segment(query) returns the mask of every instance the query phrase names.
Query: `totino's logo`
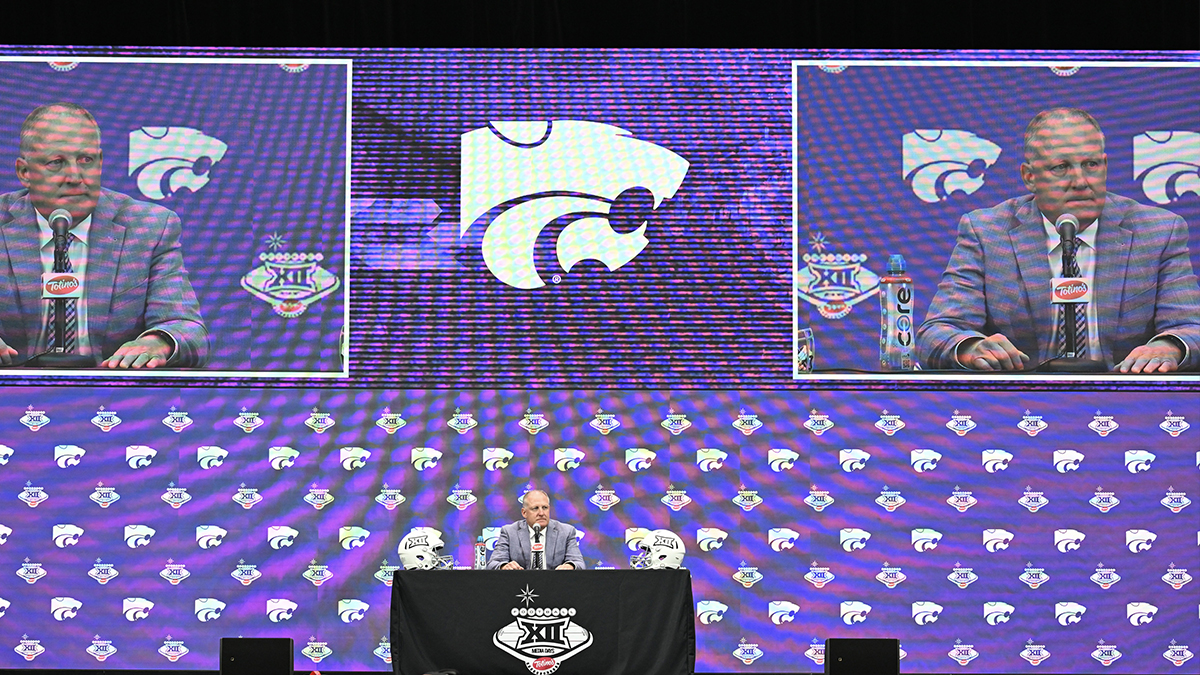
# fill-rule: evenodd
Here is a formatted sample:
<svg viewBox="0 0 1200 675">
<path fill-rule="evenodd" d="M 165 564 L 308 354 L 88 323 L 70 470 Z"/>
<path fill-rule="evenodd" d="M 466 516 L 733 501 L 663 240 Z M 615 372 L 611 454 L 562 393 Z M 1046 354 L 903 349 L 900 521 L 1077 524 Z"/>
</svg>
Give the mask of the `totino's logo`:
<svg viewBox="0 0 1200 675">
<path fill-rule="evenodd" d="M 595 260 L 613 272 L 631 261 L 648 246 L 646 216 L 674 196 L 689 169 L 689 162 L 663 147 L 634 138 L 630 132 L 615 126 L 589 121 L 496 121 L 461 136 L 461 202 L 460 239 L 473 227 L 486 227 L 482 237 L 482 257 L 490 272 L 500 281 L 515 288 L 534 289 L 546 286 L 542 271 L 568 272 L 582 260 Z M 553 255 L 538 255 L 539 241 L 553 248 Z M 613 211 L 629 211 L 630 219 Z M 558 231 L 557 236 L 543 235 L 544 231 Z"/>
<path fill-rule="evenodd" d="M 56 296 L 64 296 L 79 289 L 81 285 L 78 278 L 72 274 L 53 276 L 45 281 L 45 290 L 49 295 Z"/>
<path fill-rule="evenodd" d="M 1189 192 L 1200 197 L 1200 133 L 1192 131 L 1148 131 L 1133 137 L 1133 169 L 1134 179 L 1141 182 L 1144 195 L 1154 203 L 1164 205 L 1177 201 Z"/>
<path fill-rule="evenodd" d="M 1002 150 L 999 146 L 968 131 L 962 130 L 919 129 L 903 135 L 902 148 L 903 179 L 908 182 L 913 192 L 921 201 L 932 204 L 947 200 L 957 191 L 969 196 L 984 185 L 984 172 L 996 162 Z"/>
<path fill-rule="evenodd" d="M 197 192 L 209 182 L 211 168 L 223 159 L 228 147 L 225 143 L 196 129 L 185 127 L 148 127 L 129 132 L 129 153 L 128 176 L 135 177 L 139 190 L 147 199 L 162 200 L 185 188 L 191 192 Z"/>
<path fill-rule="evenodd" d="M 1067 302 L 1080 299 L 1087 295 L 1089 290 L 1089 285 L 1085 282 L 1072 279 L 1066 280 L 1053 284 L 1052 289 L 1052 293 L 1055 300 L 1061 302 Z"/>
</svg>

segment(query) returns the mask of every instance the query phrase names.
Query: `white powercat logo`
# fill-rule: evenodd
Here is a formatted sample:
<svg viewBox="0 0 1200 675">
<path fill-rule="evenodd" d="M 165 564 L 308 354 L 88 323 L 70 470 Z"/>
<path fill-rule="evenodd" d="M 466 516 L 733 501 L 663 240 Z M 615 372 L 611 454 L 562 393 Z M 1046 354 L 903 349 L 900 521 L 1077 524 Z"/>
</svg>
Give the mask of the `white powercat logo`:
<svg viewBox="0 0 1200 675">
<path fill-rule="evenodd" d="M 1189 131 L 1147 131 L 1133 137 L 1133 167 L 1134 179 L 1141 181 L 1143 192 L 1150 201 L 1163 206 L 1177 201 L 1188 191 L 1200 197 L 1200 133 Z"/>
<path fill-rule="evenodd" d="M 196 129 L 185 127 L 166 127 L 148 126 L 129 132 L 129 176 L 135 176 L 139 191 L 148 199 L 163 200 L 184 188 L 196 193 L 210 181 L 210 169 L 223 158 L 228 147 L 225 143 Z"/>
<path fill-rule="evenodd" d="M 914 194 L 923 202 L 934 203 L 947 200 L 957 191 L 969 196 L 984 185 L 984 172 L 996 162 L 1001 152 L 1001 147 L 968 131 L 962 130 L 918 129 L 904 135 L 902 139 L 903 179 L 909 183 Z"/>
<path fill-rule="evenodd" d="M 505 209 L 483 225 L 482 256 L 489 270 L 499 281 L 519 289 L 536 289 L 546 285 L 535 264 L 535 247 L 541 231 L 554 221 L 569 220 L 554 245 L 558 264 L 566 273 L 583 260 L 597 260 L 613 272 L 641 253 L 648 244 L 645 220 L 631 233 L 617 233 L 609 223 L 610 207 L 629 188 L 644 188 L 652 192 L 654 209 L 677 193 L 690 164 L 674 153 L 655 144 L 633 138 L 631 133 L 616 126 L 595 122 L 564 120 L 560 121 L 499 121 L 461 135 L 461 192 L 460 239 L 482 217 L 501 206 Z"/>
</svg>

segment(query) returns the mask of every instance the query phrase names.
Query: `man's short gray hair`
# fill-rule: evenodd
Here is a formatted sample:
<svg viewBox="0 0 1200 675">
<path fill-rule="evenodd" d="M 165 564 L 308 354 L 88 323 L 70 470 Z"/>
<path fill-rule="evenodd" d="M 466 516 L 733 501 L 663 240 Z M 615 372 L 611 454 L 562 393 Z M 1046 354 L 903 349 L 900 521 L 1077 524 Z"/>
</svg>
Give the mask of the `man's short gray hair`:
<svg viewBox="0 0 1200 675">
<path fill-rule="evenodd" d="M 528 496 L 532 494 L 537 493 L 545 496 L 548 502 L 550 501 L 549 495 L 543 490 L 537 489 L 533 489 L 525 493 L 522 497 L 522 506 L 525 507 Z"/>
<path fill-rule="evenodd" d="M 85 108 L 77 104 L 69 102 L 57 102 L 37 107 L 27 116 L 19 131 L 20 149 L 23 155 L 29 150 L 29 146 L 32 142 L 32 135 L 41 119 L 55 112 L 65 112 L 83 117 L 96 127 L 98 137 L 100 132 L 98 123 L 92 114 Z"/>
<path fill-rule="evenodd" d="M 1048 109 L 1038 113 L 1029 123 L 1024 134 L 1023 145 L 1023 150 L 1025 161 L 1030 161 L 1033 150 L 1032 143 L 1038 131 L 1052 121 L 1074 120 L 1083 121 L 1091 125 L 1100 134 L 1101 142 L 1101 151 L 1104 151 L 1105 143 L 1104 133 L 1096 120 L 1087 112 L 1079 108 L 1062 106 Z"/>
</svg>

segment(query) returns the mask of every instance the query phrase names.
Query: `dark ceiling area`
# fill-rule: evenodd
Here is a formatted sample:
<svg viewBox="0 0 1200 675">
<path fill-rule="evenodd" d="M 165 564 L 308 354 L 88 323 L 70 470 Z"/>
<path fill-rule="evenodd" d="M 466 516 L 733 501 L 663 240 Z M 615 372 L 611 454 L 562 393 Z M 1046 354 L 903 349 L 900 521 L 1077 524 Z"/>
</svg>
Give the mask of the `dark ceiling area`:
<svg viewBox="0 0 1200 675">
<path fill-rule="evenodd" d="M 1101 11 L 1099 3 L 1036 3 L 891 1 L 881 2 L 806 0 L 731 2 L 727 0 L 608 0 L 594 3 L 574 0 L 428 0 L 420 3 L 391 0 L 307 0 L 256 2 L 249 0 L 169 0 L 117 2 L 10 3 L 0 37 L 8 44 L 191 46 L 328 47 L 345 46 L 414 47 L 604 47 L 609 46 L 676 47 L 767 47 L 809 49 L 877 48 L 882 49 L 993 49 L 1200 50 L 1200 0 L 1181 2 L 1154 0 L 1119 4 L 1120 11 Z"/>
</svg>

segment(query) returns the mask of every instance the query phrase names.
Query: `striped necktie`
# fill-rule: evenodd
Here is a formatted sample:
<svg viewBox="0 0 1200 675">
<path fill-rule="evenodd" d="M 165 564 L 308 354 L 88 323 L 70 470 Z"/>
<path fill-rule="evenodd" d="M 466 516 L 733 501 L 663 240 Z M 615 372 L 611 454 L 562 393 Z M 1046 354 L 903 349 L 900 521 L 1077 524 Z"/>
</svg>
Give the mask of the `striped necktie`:
<svg viewBox="0 0 1200 675">
<path fill-rule="evenodd" d="M 533 554 L 533 564 L 532 569 L 539 570 L 544 568 L 543 552 L 539 546 L 539 550 L 535 550 Z M 533 538 L 534 544 L 540 544 L 542 533 L 540 528 L 534 531 Z"/>
<path fill-rule="evenodd" d="M 63 303 L 64 319 L 64 352 L 76 352 L 77 343 L 77 311 L 76 298 L 66 298 Z M 56 346 L 56 312 L 57 302 L 52 302 L 50 306 L 47 343 L 48 349 L 53 350 Z M 67 238 L 67 249 L 64 255 L 64 271 L 69 272 L 73 271 L 69 255 L 70 248 L 75 239 L 74 234 L 69 234 Z"/>
<path fill-rule="evenodd" d="M 1088 345 L 1088 333 L 1086 304 L 1075 304 L 1076 350 L 1075 356 L 1079 358 L 1086 358 Z M 1060 305 L 1058 315 L 1058 356 L 1068 356 L 1066 348 L 1066 318 L 1065 305 Z M 1071 255 L 1068 261 L 1068 265 L 1063 271 L 1063 277 L 1080 277 L 1080 271 L 1075 255 Z M 1078 236 L 1074 241 L 1074 249 L 1076 254 L 1083 242 Z"/>
</svg>

